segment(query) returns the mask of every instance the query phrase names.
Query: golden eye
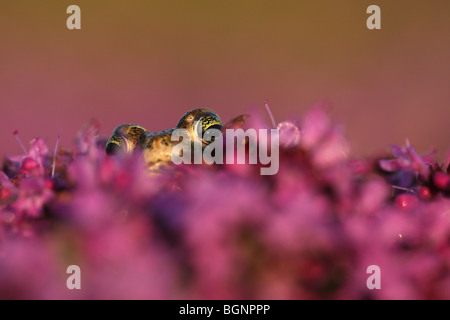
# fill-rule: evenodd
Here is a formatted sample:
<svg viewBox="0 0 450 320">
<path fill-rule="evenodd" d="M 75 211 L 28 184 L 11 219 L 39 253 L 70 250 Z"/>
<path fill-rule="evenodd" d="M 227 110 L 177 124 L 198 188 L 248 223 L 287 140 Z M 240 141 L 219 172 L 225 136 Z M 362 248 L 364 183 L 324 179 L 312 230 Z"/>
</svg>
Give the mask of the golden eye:
<svg viewBox="0 0 450 320">
<path fill-rule="evenodd" d="M 199 117 L 199 120 L 195 120 L 194 127 L 194 132 L 198 138 L 202 141 L 203 144 L 209 144 L 213 142 L 215 138 L 212 128 L 221 131 L 222 127 L 222 123 L 220 119 L 215 113 L 210 113 Z"/>
<path fill-rule="evenodd" d="M 221 130 L 223 125 L 219 117 L 213 110 L 206 108 L 198 108 L 190 111 L 185 114 L 179 121 L 176 128 L 187 129 L 190 133 L 192 138 L 199 138 L 202 142 L 203 146 L 211 143 L 214 138 L 213 131 L 210 129 L 216 129 Z"/>
<path fill-rule="evenodd" d="M 107 142 L 105 148 L 108 155 L 116 154 L 122 152 L 126 152 L 130 153 L 135 149 L 141 146 L 146 136 L 149 132 L 144 128 L 138 125 L 132 124 L 124 124 L 115 128 L 111 136 Z"/>
<path fill-rule="evenodd" d="M 113 134 L 109 139 L 106 144 L 106 148 L 105 149 L 107 154 L 110 155 L 119 153 L 126 150 L 123 149 L 125 149 L 122 139 L 119 135 L 115 135 Z"/>
</svg>

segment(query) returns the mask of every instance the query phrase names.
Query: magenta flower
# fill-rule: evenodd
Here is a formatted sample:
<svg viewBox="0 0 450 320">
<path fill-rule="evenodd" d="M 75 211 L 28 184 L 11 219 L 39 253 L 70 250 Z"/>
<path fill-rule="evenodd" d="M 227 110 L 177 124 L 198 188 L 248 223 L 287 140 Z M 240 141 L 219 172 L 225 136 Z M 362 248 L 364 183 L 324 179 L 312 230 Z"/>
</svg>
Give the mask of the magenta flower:
<svg viewBox="0 0 450 320">
<path fill-rule="evenodd" d="M 92 122 L 81 131 L 74 151 L 58 148 L 51 152 L 42 139 L 34 139 L 22 156 L 7 157 L 0 173 L 0 298 L 25 299 L 450 299 L 450 153 L 441 166 L 431 155 L 419 156 L 411 145 L 393 147 L 393 158 L 352 159 L 349 144 L 340 125 L 334 122 L 322 108 L 315 107 L 298 120 L 268 124 L 255 114 L 245 118 L 244 128 L 279 128 L 279 171 L 274 175 L 260 175 L 261 164 L 227 165 L 167 165 L 156 171 L 148 171 L 141 152 L 107 157 L 104 138 L 97 122 Z M 81 270 L 81 289 L 68 289 L 66 267 L 76 264 Z M 368 266 L 377 265 L 381 271 L 381 289 L 368 289 Z"/>
<path fill-rule="evenodd" d="M 414 148 L 407 142 L 406 146 L 401 146 L 393 145 L 392 149 L 395 159 L 391 160 L 380 160 L 380 166 L 383 170 L 391 172 L 402 170 L 403 171 L 410 171 L 414 172 L 417 176 L 425 180 L 429 178 L 430 172 L 429 164 L 430 166 L 432 159 L 429 155 L 422 157 L 418 155 Z"/>
</svg>

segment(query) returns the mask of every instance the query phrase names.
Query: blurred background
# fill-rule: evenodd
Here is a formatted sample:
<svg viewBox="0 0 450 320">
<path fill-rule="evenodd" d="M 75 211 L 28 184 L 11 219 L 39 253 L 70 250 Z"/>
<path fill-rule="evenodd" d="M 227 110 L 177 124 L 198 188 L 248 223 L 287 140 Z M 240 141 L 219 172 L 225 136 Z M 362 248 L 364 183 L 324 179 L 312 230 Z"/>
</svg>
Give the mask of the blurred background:
<svg viewBox="0 0 450 320">
<path fill-rule="evenodd" d="M 46 139 L 52 149 L 59 133 L 64 148 L 72 148 L 75 135 L 91 118 L 99 120 L 102 135 L 109 136 L 116 125 L 127 122 L 140 124 L 152 132 L 174 127 L 183 113 L 197 106 L 211 107 L 226 121 L 254 107 L 264 109 L 264 99 L 268 99 L 277 122 L 301 117 L 307 109 L 317 103 L 326 103 L 333 117 L 344 125 L 354 156 L 364 156 L 390 150 L 388 144 L 402 144 L 407 137 L 421 154 L 436 146 L 441 163 L 450 145 L 450 0 L 389 1 L 339 0 L 266 1 L 262 0 L 173 1 L 167 0 L 144 1 L 134 0 L 120 1 L 102 0 L 44 1 L 0 0 L 0 129 L 1 141 L 0 156 L 20 154 L 21 150 L 12 134 L 15 129 L 26 145 L 35 135 Z M 375 3 L 381 7 L 381 30 L 368 30 L 366 7 Z M 81 30 L 68 30 L 66 9 L 71 3 L 81 7 Z"/>
</svg>

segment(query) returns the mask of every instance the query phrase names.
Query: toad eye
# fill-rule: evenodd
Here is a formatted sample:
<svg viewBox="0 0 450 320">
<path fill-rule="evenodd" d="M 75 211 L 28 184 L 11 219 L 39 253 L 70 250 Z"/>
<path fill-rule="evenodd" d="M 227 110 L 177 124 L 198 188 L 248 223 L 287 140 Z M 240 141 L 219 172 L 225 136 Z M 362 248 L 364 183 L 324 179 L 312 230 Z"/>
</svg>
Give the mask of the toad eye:
<svg viewBox="0 0 450 320">
<path fill-rule="evenodd" d="M 215 140 L 214 129 L 221 131 L 222 127 L 222 123 L 219 117 L 215 114 L 208 114 L 203 116 L 202 116 L 197 120 L 195 121 L 194 128 L 194 132 L 197 137 L 201 140 L 203 144 L 209 144 Z"/>
<path fill-rule="evenodd" d="M 135 149 L 140 146 L 149 132 L 144 128 L 140 126 L 133 124 L 123 124 L 115 128 L 111 136 L 107 142 L 105 147 L 107 155 L 118 154 L 116 153 L 126 152 L 130 153 Z"/>
</svg>

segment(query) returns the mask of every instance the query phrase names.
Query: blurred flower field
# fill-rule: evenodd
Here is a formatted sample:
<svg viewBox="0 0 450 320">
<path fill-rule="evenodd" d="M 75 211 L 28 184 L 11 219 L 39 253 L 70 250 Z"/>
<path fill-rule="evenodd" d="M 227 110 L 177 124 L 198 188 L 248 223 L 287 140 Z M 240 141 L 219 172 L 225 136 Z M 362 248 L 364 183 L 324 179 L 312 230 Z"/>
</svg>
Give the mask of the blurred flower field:
<svg viewBox="0 0 450 320">
<path fill-rule="evenodd" d="M 140 154 L 107 157 L 104 150 L 105 137 L 100 135 L 98 124 L 92 123 L 80 132 L 76 149 L 52 148 L 38 137 L 25 147 L 24 155 L 5 156 L 0 174 L 0 299 L 450 299 L 450 152 L 445 159 L 435 159 L 433 154 L 419 155 L 408 140 L 403 146 L 392 145 L 392 153 L 361 159 L 352 159 L 351 148 L 339 123 L 335 123 L 323 109 L 313 107 L 297 121 L 281 121 L 279 172 L 272 176 L 260 176 L 258 165 L 175 165 L 149 173 Z M 81 270 L 81 290 L 68 290 L 66 267 L 77 264 Z M 370 275 L 366 271 L 369 265 L 378 265 L 381 271 L 381 289 L 368 289 L 366 282 Z M 246 125 L 252 127 L 269 127 L 255 114 Z"/>
</svg>

